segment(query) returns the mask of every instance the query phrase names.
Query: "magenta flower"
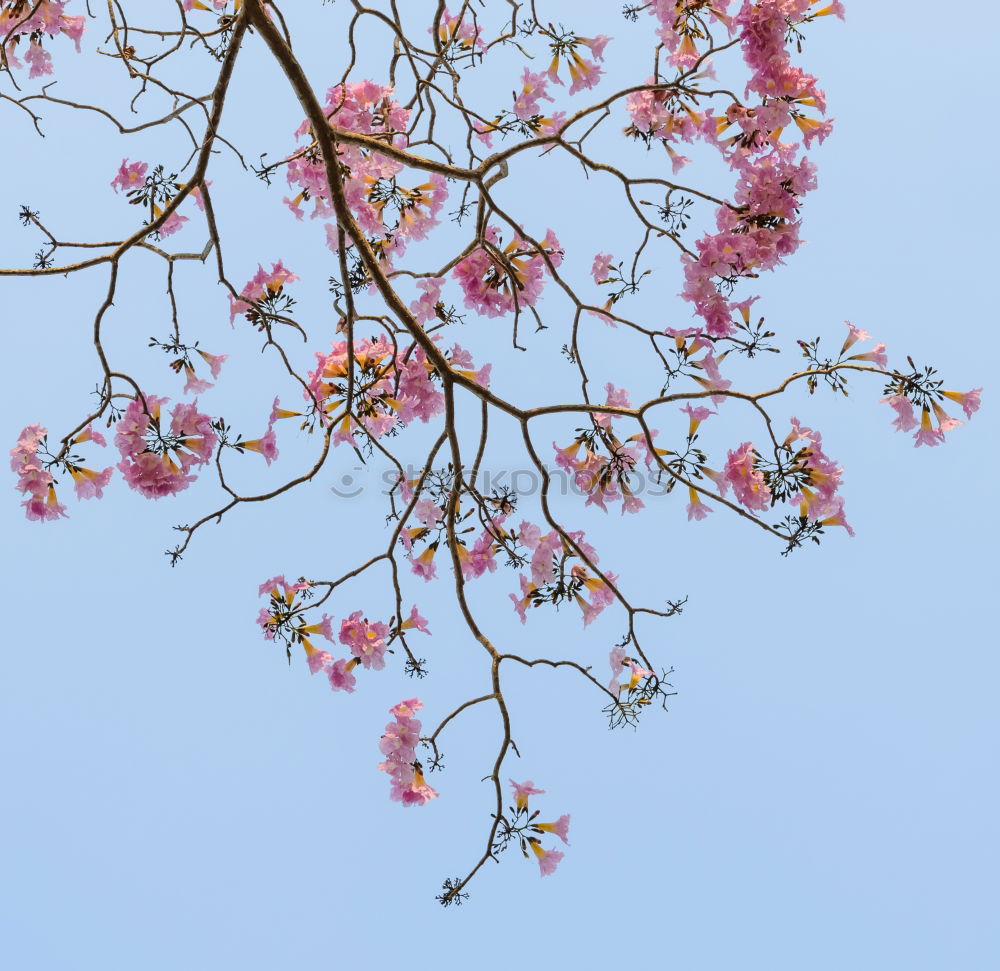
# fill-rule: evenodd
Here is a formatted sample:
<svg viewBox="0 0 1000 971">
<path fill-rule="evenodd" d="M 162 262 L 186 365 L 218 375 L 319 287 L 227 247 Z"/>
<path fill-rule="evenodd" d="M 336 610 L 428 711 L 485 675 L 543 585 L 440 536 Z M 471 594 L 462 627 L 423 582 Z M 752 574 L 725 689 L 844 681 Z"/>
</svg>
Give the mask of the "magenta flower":
<svg viewBox="0 0 1000 971">
<path fill-rule="evenodd" d="M 401 625 L 401 630 L 415 629 L 426 634 L 431 634 L 427 627 L 427 620 L 419 614 L 417 606 L 414 605 L 407 620 L 403 621 Z"/>
</svg>

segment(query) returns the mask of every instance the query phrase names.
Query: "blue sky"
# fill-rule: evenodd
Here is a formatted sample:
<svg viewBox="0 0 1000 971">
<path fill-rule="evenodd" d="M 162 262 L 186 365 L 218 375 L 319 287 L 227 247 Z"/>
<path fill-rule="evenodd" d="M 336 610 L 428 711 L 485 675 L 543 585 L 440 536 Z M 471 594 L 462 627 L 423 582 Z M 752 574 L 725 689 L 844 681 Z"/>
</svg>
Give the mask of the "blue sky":
<svg viewBox="0 0 1000 971">
<path fill-rule="evenodd" d="M 545 814 L 572 813 L 571 848 L 551 879 L 515 855 L 479 874 L 465 907 L 444 911 L 432 899 L 444 877 L 464 872 L 481 851 L 491 800 L 484 783 L 498 739 L 495 711 L 480 705 L 445 737 L 446 771 L 433 779 L 442 798 L 416 811 L 390 803 L 376 745 L 390 705 L 416 692 L 427 702 L 425 725 L 486 688 L 486 670 L 441 587 L 408 584 L 435 634 L 422 643 L 433 674 L 417 686 L 391 669 L 338 696 L 258 636 L 256 585 L 276 572 L 330 578 L 382 540 L 377 495 L 338 502 L 329 489 L 354 464 L 346 454 L 303 490 L 209 528 L 175 571 L 160 553 L 176 541 L 170 527 L 211 509 L 209 489 L 150 504 L 116 483 L 102 503 L 70 503 L 70 520 L 42 526 L 22 520 L 14 491 L 1 507 L 9 623 L 0 676 L 0 756 L 6 769 L 0 963 L 20 969 L 261 969 L 503 967 L 638 960 L 687 969 L 990 969 L 997 966 L 997 661 L 993 620 L 997 422 L 990 380 L 997 349 L 991 256 L 996 138 L 972 92 L 992 91 L 992 11 L 977 3 L 958 44 L 925 11 L 880 1 L 849 5 L 846 25 L 829 18 L 811 33 L 801 63 L 820 77 L 838 127 L 816 154 L 821 186 L 804 208 L 806 247 L 760 288 L 762 311 L 788 347 L 796 336 L 840 341 L 845 317 L 872 332 L 894 356 L 937 365 L 950 388 L 986 387 L 983 410 L 938 450 L 918 449 L 892 429 L 878 389 L 856 382 L 850 399 L 799 395 L 775 409 L 823 429 L 826 452 L 844 464 L 849 517 L 857 531 L 783 560 L 759 532 L 722 515 L 688 525 L 674 496 L 628 522 L 588 510 L 576 520 L 641 600 L 690 596 L 683 615 L 644 633 L 679 690 L 669 713 L 651 712 L 637 731 L 610 732 L 587 685 L 552 671 L 510 672 L 507 692 L 522 758 L 508 774 L 540 784 Z M 37 243 L 13 218 L 26 201 L 70 238 L 126 231 L 133 212 L 105 188 L 123 155 L 182 163 L 184 152 L 155 132 L 129 141 L 93 118 L 46 109 L 46 141 L 2 105 L 20 165 L 0 187 L 0 264 L 25 264 Z M 103 270 L 64 279 L 2 281 L 7 361 L 0 438 L 12 444 L 24 424 L 71 425 L 96 378 L 88 331 L 107 276 Z M 316 226 L 296 227 L 271 191 L 221 157 L 216 195 L 228 234 L 227 263 L 238 280 L 281 256 L 301 275 L 301 314 L 328 315 L 328 258 Z M 251 331 L 228 328 L 225 302 L 208 269 L 181 266 L 181 316 L 206 349 L 232 358 L 203 404 L 259 433 L 278 384 Z M 510 577 L 497 574 L 472 591 L 485 627 L 501 644 L 542 656 L 573 650 L 601 673 L 620 624 L 609 616 L 583 634 L 577 615 L 535 616 L 521 629 L 509 608 Z M 168 328 L 160 264 L 134 256 L 108 326 L 113 351 L 160 393 L 178 394 L 179 383 L 144 344 Z M 283 151 L 301 115 L 255 46 L 235 82 L 230 129 L 249 157 Z M 532 338 L 532 359 L 515 359 L 490 321 L 469 321 L 458 338 L 495 364 L 500 393 L 562 395 L 558 327 Z M 579 244 L 582 280 L 591 255 L 626 232 L 562 174 L 541 172 L 522 204 L 550 204 L 561 239 Z M 323 31 L 337 37 L 341 5 L 317 7 L 300 55 L 318 88 L 334 81 Z M 59 51 L 61 85 L 121 99 L 92 53 L 96 29 L 81 57 Z M 603 30 L 644 57 L 649 27 L 551 7 L 583 35 Z M 685 325 L 669 266 L 642 306 Z M 382 578 L 370 578 L 336 609 L 386 615 Z M 591 338 L 617 384 L 628 384 L 630 364 L 612 331 Z M 495 467 L 521 463 L 509 431 L 498 426 Z M 306 459 L 311 443 L 285 431 L 280 444 L 290 463 Z M 280 479 L 249 459 L 238 470 L 248 488 Z M 720 443 L 753 428 L 733 410 Z M 201 248 L 190 224 L 177 240 Z"/>
</svg>

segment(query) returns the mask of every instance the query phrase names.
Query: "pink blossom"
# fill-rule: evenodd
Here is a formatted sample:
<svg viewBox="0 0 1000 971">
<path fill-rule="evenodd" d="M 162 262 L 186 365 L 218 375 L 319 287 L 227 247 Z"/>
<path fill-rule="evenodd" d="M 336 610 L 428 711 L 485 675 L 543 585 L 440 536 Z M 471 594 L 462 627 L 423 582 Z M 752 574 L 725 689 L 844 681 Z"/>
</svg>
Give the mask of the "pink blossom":
<svg viewBox="0 0 1000 971">
<path fill-rule="evenodd" d="M 352 670 L 358 663 L 356 658 L 349 661 L 342 659 L 336 661 L 326 667 L 327 676 L 332 690 L 336 691 L 341 690 L 351 693 L 356 689 L 356 678 Z"/>
<path fill-rule="evenodd" d="M 258 591 L 258 596 L 283 597 L 290 604 L 295 593 L 310 588 L 311 582 L 302 580 L 290 584 L 283 575 L 278 575 L 260 584 Z"/>
<path fill-rule="evenodd" d="M 228 355 L 214 355 L 199 349 L 198 354 L 208 363 L 211 373 L 213 379 L 218 379 L 222 366 L 228 358 Z"/>
<path fill-rule="evenodd" d="M 554 850 L 544 850 L 538 842 L 531 840 L 530 845 L 538 860 L 541 876 L 551 875 L 555 871 L 559 863 L 564 858 L 564 854 L 560 851 Z"/>
<path fill-rule="evenodd" d="M 186 378 L 186 382 L 183 389 L 183 394 L 200 394 L 208 390 L 213 386 L 212 382 L 198 378 L 193 368 L 189 366 L 185 366 L 184 371 Z"/>
<path fill-rule="evenodd" d="M 107 443 L 103 435 L 94 429 L 92 424 L 88 424 L 80 433 L 73 438 L 72 444 L 79 444 L 88 441 L 92 441 L 100 447 L 106 447 Z"/>
<path fill-rule="evenodd" d="M 537 249 L 516 235 L 501 251 L 499 230 L 490 225 L 484 233 L 488 246 L 475 250 L 456 265 L 452 273 L 465 294 L 465 306 L 486 317 L 499 317 L 511 312 L 517 307 L 534 306 L 541 294 L 548 265 L 544 252 L 553 266 L 559 266 L 562 256 L 559 241 L 550 229 Z"/>
<path fill-rule="evenodd" d="M 513 113 L 519 120 L 526 121 L 540 114 L 538 100 L 542 99 L 552 102 L 553 98 L 547 94 L 547 87 L 548 79 L 545 73 L 532 73 L 529 68 L 525 66 L 522 76 L 522 90 L 514 102 Z"/>
<path fill-rule="evenodd" d="M 960 404 L 967 418 L 971 418 L 974 413 L 979 410 L 981 403 L 980 399 L 983 388 L 979 388 L 963 393 L 948 391 L 941 392 L 945 397 Z"/>
<path fill-rule="evenodd" d="M 306 651 L 307 663 L 310 673 L 314 674 L 323 669 L 328 665 L 332 663 L 332 657 L 328 652 L 314 648 L 306 641 L 304 645 Z"/>
<path fill-rule="evenodd" d="M 888 360 L 886 352 L 886 344 L 880 343 L 871 351 L 853 355 L 847 360 L 869 361 L 875 363 L 877 367 L 883 370 L 887 368 Z"/>
<path fill-rule="evenodd" d="M 692 407 L 689 403 L 679 410 L 689 415 L 689 428 L 688 437 L 693 438 L 701 422 L 717 413 L 703 406 Z"/>
<path fill-rule="evenodd" d="M 729 451 L 724 473 L 727 482 L 731 485 L 738 500 L 748 509 L 762 511 L 769 508 L 771 493 L 765 482 L 763 474 L 755 468 L 753 444 L 745 441 L 734 451 Z"/>
<path fill-rule="evenodd" d="M 211 461 L 218 438 L 211 425 L 211 419 L 197 410 L 197 402 L 179 404 L 174 407 L 169 428 L 164 428 L 161 419 L 161 408 L 169 400 L 148 394 L 145 399 L 137 398 L 131 401 L 117 425 L 115 443 L 123 457 L 118 466 L 129 486 L 148 498 L 158 498 L 181 491 L 197 478 L 188 472 L 193 467 Z"/>
<path fill-rule="evenodd" d="M 705 504 L 702 503 L 698 492 L 693 487 L 689 487 L 689 502 L 686 508 L 688 520 L 702 521 L 713 510 Z"/>
<path fill-rule="evenodd" d="M 609 276 L 613 258 L 610 254 L 599 253 L 595 255 L 592 266 L 591 274 L 596 283 L 601 284 L 607 282 Z"/>
<path fill-rule="evenodd" d="M 507 780 L 513 788 L 515 797 L 515 805 L 518 810 L 526 809 L 530 795 L 539 795 L 544 794 L 544 790 L 539 789 L 535 787 L 533 781 L 529 780 L 523 783 L 517 783 L 512 779 Z"/>
<path fill-rule="evenodd" d="M 409 617 L 401 625 L 401 630 L 415 629 L 426 634 L 431 634 L 427 627 L 427 620 L 419 614 L 418 608 L 415 604 L 411 610 Z"/>
<path fill-rule="evenodd" d="M 148 164 L 144 162 L 136 162 L 129 165 L 127 157 L 122 162 L 117 174 L 110 184 L 116 192 L 120 189 L 127 191 L 141 187 L 144 183 Z"/>
<path fill-rule="evenodd" d="M 180 229 L 184 223 L 188 221 L 188 217 L 178 214 L 175 210 L 168 215 L 157 231 L 161 239 L 165 239 L 172 235 Z"/>
<path fill-rule="evenodd" d="M 552 833 L 558 836 L 564 843 L 568 845 L 568 829 L 570 821 L 570 817 L 567 813 L 559 817 L 554 823 L 534 823 L 535 828 L 542 831 Z"/>
<path fill-rule="evenodd" d="M 894 394 L 880 400 L 885 403 L 889 403 L 896 413 L 897 417 L 892 423 L 896 431 L 906 432 L 916 428 L 919 423 L 915 416 L 913 406 L 909 399 L 901 394 Z"/>
<path fill-rule="evenodd" d="M 350 651 L 366 669 L 382 670 L 385 665 L 384 659 L 389 631 L 386 625 L 380 622 L 373 623 L 362 617 L 362 611 L 358 610 L 342 621 L 339 636 L 340 642 L 349 647 Z"/>
<path fill-rule="evenodd" d="M 413 573 L 428 582 L 432 579 L 436 577 L 436 567 L 433 562 L 433 558 L 436 552 L 436 546 L 430 544 L 420 555 L 415 558 L 411 555 L 407 555 L 407 560 L 410 562 Z"/>
<path fill-rule="evenodd" d="M 260 439 L 239 442 L 239 448 L 252 451 L 259 453 L 265 460 L 268 466 L 277 458 L 279 454 L 276 442 L 276 436 L 270 424 L 267 431 Z"/>
<path fill-rule="evenodd" d="M 26 517 L 32 521 L 49 521 L 67 517 L 65 506 L 58 502 L 54 486 L 50 484 L 44 492 L 37 492 L 32 494 L 20 504 L 26 509 Z"/>
<path fill-rule="evenodd" d="M 103 490 L 110 481 L 113 470 L 110 466 L 100 472 L 82 467 L 70 465 L 69 468 L 70 474 L 74 482 L 75 491 L 78 499 L 97 498 L 103 498 Z"/>
</svg>

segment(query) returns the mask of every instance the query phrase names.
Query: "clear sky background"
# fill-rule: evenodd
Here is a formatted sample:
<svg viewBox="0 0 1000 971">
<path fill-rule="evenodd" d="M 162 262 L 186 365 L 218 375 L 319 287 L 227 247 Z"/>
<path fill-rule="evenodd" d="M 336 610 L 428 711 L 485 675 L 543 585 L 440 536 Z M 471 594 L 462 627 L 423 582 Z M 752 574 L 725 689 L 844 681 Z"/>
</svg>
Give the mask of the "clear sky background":
<svg viewBox="0 0 1000 971">
<path fill-rule="evenodd" d="M 820 77 L 838 126 L 816 153 L 821 188 L 805 202 L 805 248 L 760 288 L 762 310 L 785 344 L 822 334 L 839 346 L 846 317 L 887 343 L 892 359 L 934 363 L 953 389 L 985 386 L 983 411 L 934 451 L 893 432 L 878 388 L 855 381 L 851 399 L 792 397 L 775 411 L 823 429 L 826 452 L 844 464 L 848 515 L 857 530 L 785 559 L 760 531 L 722 514 L 688 525 L 680 496 L 650 501 L 647 515 L 626 520 L 589 511 L 571 514 L 641 601 L 690 596 L 685 613 L 644 635 L 679 690 L 669 713 L 650 712 L 638 731 L 607 732 L 600 702 L 583 683 L 555 671 L 509 672 L 507 690 L 522 758 L 504 773 L 540 784 L 543 814 L 572 813 L 571 844 L 557 874 L 545 880 L 514 852 L 476 877 L 466 906 L 445 911 L 433 900 L 444 877 L 464 873 L 480 853 L 492 800 L 485 776 L 498 743 L 496 711 L 480 705 L 443 738 L 447 769 L 432 780 L 442 798 L 414 811 L 390 803 L 376 745 L 390 705 L 417 692 L 427 703 L 425 726 L 488 687 L 485 668 L 441 585 L 406 584 L 435 633 L 420 643 L 433 674 L 417 685 L 393 667 L 338 696 L 258 636 L 256 585 L 276 572 L 330 578 L 382 543 L 380 503 L 369 478 L 357 500 L 338 501 L 329 490 L 354 462 L 344 453 L 312 484 L 263 508 L 241 511 L 201 535 L 175 571 L 161 554 L 177 541 L 170 527 L 214 508 L 211 487 L 150 504 L 116 481 L 102 503 L 69 503 L 71 519 L 45 526 L 24 521 L 13 489 L 1 507 L 7 624 L 0 669 L 0 758 L 4 767 L 0 964 L 19 971 L 324 968 L 599 967 L 618 961 L 684 969 L 994 969 L 999 965 L 996 598 L 995 232 L 994 9 L 981 1 L 963 6 L 961 23 L 944 24 L 939 4 L 855 0 L 844 24 L 829 18 L 812 30 L 800 63 Z M 18 204 L 31 203 L 61 236 L 115 238 L 135 214 L 106 187 L 123 156 L 182 165 L 186 150 L 157 132 L 127 141 L 100 119 L 47 107 L 44 142 L 9 105 L 1 105 L 6 179 L 0 185 L 0 264 L 27 265 L 38 239 L 15 222 Z M 42 422 L 58 437 L 79 418 L 98 374 L 87 339 L 107 276 L 103 269 L 64 279 L 0 281 L 6 360 L 0 440 L 13 443 L 24 424 Z M 317 225 L 295 226 L 279 197 L 221 156 L 215 186 L 234 280 L 281 256 L 305 278 L 297 291 L 314 337 L 299 359 L 322 347 L 330 261 Z M 181 266 L 181 318 L 206 349 L 232 357 L 218 386 L 200 400 L 253 436 L 262 431 L 274 392 L 295 400 L 247 327 L 228 328 L 226 303 L 208 268 Z M 485 629 L 500 645 L 543 656 L 574 652 L 602 674 L 621 623 L 608 612 L 584 635 L 575 611 L 516 623 L 506 596 L 513 578 L 500 572 L 472 589 Z M 178 397 L 181 385 L 144 344 L 167 331 L 162 266 L 141 254 L 131 258 L 108 328 L 111 349 L 157 393 Z M 302 114 L 252 39 L 236 76 L 228 131 L 249 157 L 285 152 Z M 495 365 L 496 390 L 523 399 L 572 397 L 558 327 L 527 339 L 535 358 L 514 357 L 504 325 L 471 318 L 457 338 Z M 521 205 L 550 204 L 551 223 L 586 274 L 592 254 L 630 237 L 599 182 L 583 193 L 567 174 L 542 169 Z M 299 54 L 318 88 L 338 76 L 343 7 L 311 3 Z M 67 43 L 54 45 L 60 89 L 120 99 L 128 93 L 95 48 L 96 28 L 78 58 Z M 607 33 L 641 60 L 652 26 L 561 4 L 547 8 L 582 34 Z M 284 462 L 269 471 L 251 455 L 238 468 L 246 487 L 280 481 L 313 444 L 279 427 Z M 674 265 L 665 263 L 640 299 L 668 325 L 685 326 Z M 618 385 L 643 376 L 614 331 L 592 330 L 587 338 Z M 388 616 L 375 577 L 334 606 Z M 719 421 L 718 449 L 755 433 L 749 418 L 731 408 Z M 524 466 L 502 426 L 492 467 Z M 480 81 L 502 104 L 515 80 L 501 72 Z M 175 242 L 201 249 L 195 218 Z M 380 79 L 377 61 L 355 76 Z M 570 421 L 550 430 L 568 442 Z"/>
</svg>

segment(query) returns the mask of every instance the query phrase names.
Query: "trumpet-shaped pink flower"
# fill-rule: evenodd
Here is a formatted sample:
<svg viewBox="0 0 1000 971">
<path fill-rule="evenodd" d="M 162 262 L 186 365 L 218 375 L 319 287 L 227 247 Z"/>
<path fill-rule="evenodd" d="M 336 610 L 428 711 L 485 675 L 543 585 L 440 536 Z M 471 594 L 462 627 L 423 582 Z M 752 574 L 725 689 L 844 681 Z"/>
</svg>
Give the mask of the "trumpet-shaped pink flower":
<svg viewBox="0 0 1000 971">
<path fill-rule="evenodd" d="M 554 873 L 558 865 L 564 857 L 564 853 L 557 850 L 544 850 L 537 841 L 531 840 L 528 842 L 538 861 L 540 870 L 540 875 L 543 877 Z"/>
<path fill-rule="evenodd" d="M 897 416 L 892 423 L 896 431 L 906 432 L 916 428 L 919 423 L 915 416 L 913 406 L 908 398 L 900 394 L 894 394 L 880 400 L 891 405 Z"/>
<path fill-rule="evenodd" d="M 276 442 L 276 436 L 270 424 L 265 434 L 260 439 L 245 441 L 239 443 L 240 448 L 256 452 L 261 455 L 265 460 L 268 466 L 277 458 L 279 454 Z"/>
<path fill-rule="evenodd" d="M 103 498 L 103 489 L 109 484 L 113 470 L 112 466 L 108 467 L 101 472 L 77 466 L 70 466 L 69 470 L 74 483 L 75 491 L 78 499 L 97 498 Z"/>
<path fill-rule="evenodd" d="M 549 823 L 534 823 L 535 828 L 544 832 L 549 832 L 558 836 L 564 843 L 568 845 L 568 829 L 570 821 L 570 817 L 567 813 L 558 818 L 555 822 Z"/>
<path fill-rule="evenodd" d="M 960 404 L 967 418 L 971 418 L 974 413 L 979 410 L 981 403 L 980 399 L 983 388 L 979 388 L 963 393 L 948 391 L 941 392 L 945 397 Z"/>
<path fill-rule="evenodd" d="M 356 679 L 352 669 L 357 666 L 357 659 L 353 657 L 350 661 L 340 659 L 327 666 L 325 670 L 332 690 L 342 690 L 352 694 L 355 689 Z"/>
<path fill-rule="evenodd" d="M 117 174 L 110 184 L 116 192 L 120 189 L 127 191 L 141 187 L 145 181 L 148 164 L 144 162 L 130 163 L 126 157 L 122 162 Z"/>
<path fill-rule="evenodd" d="M 539 789 L 535 787 L 533 781 L 529 780 L 523 783 L 517 783 L 512 779 L 508 780 L 514 791 L 515 801 L 515 805 L 518 810 L 526 809 L 528 804 L 528 800 L 531 795 L 539 795 L 544 794 L 544 790 Z"/>
</svg>

